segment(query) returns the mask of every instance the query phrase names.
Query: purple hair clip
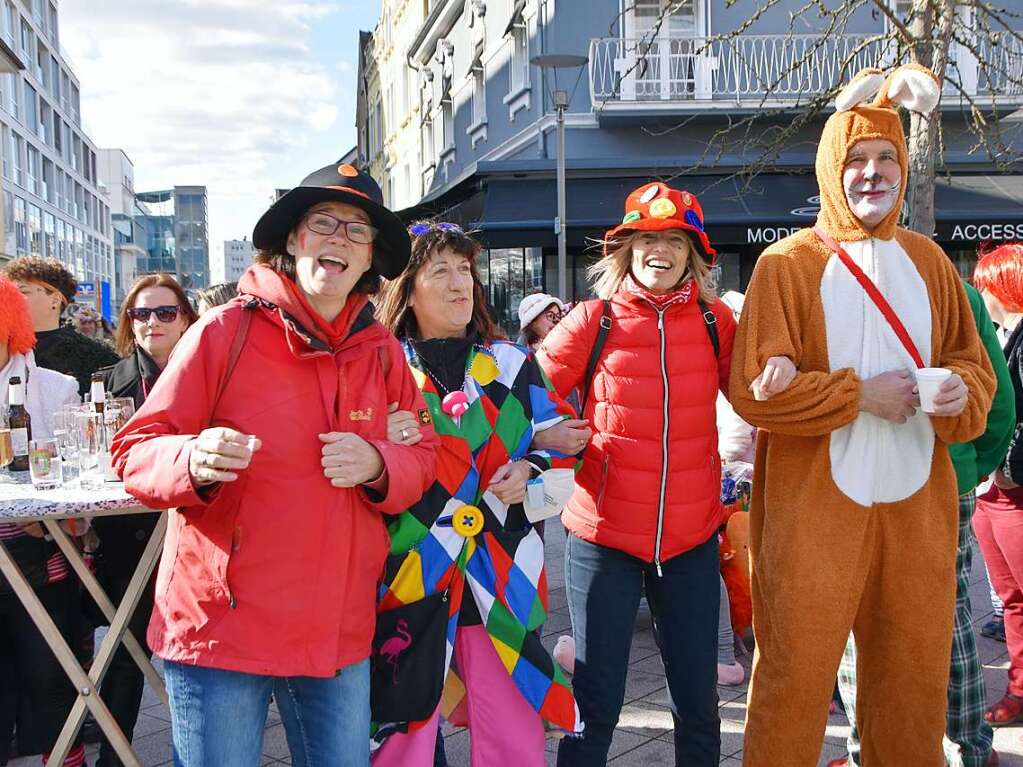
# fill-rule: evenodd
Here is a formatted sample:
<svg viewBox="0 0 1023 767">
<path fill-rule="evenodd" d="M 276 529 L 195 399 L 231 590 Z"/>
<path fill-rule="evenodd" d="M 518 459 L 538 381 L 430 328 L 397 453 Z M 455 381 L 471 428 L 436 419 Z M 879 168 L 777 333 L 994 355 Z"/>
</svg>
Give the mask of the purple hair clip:
<svg viewBox="0 0 1023 767">
<path fill-rule="evenodd" d="M 411 226 L 408 231 L 414 236 L 421 236 L 434 229 L 450 232 L 455 232 L 462 233 L 462 228 L 457 224 L 446 222 L 432 223 L 422 222 Z"/>
</svg>

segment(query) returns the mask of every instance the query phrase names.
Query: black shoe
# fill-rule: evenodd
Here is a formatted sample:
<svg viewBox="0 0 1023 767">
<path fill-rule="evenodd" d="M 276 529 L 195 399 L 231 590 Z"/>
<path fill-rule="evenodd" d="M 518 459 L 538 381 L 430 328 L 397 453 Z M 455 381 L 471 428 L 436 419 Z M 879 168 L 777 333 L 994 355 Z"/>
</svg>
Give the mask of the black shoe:
<svg viewBox="0 0 1023 767">
<path fill-rule="evenodd" d="M 994 618 L 982 626 L 980 633 L 982 636 L 996 640 L 1005 643 L 1006 639 L 1004 623 L 1004 620 L 1000 618 Z"/>
<path fill-rule="evenodd" d="M 89 744 L 97 744 L 102 742 L 103 738 L 102 732 L 96 721 L 90 712 L 86 717 L 81 730 L 81 736 L 84 743 Z"/>
</svg>

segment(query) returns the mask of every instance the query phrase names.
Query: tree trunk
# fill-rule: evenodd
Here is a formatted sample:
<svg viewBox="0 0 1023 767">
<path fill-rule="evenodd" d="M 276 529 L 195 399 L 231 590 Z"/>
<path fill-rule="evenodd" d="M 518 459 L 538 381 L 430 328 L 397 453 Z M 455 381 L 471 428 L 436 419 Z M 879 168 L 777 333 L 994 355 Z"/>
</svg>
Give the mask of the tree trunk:
<svg viewBox="0 0 1023 767">
<path fill-rule="evenodd" d="M 940 110 L 927 115 L 911 112 L 908 141 L 909 165 L 909 179 L 906 194 L 910 214 L 907 224 L 908 228 L 932 238 L 935 232 L 935 208 L 934 204 L 936 160 L 939 150 Z M 911 60 L 929 68 L 937 75 L 939 82 L 943 82 L 946 69 L 955 11 L 955 0 L 914 0 L 914 17 L 910 25 L 913 41 L 910 51 Z"/>
</svg>

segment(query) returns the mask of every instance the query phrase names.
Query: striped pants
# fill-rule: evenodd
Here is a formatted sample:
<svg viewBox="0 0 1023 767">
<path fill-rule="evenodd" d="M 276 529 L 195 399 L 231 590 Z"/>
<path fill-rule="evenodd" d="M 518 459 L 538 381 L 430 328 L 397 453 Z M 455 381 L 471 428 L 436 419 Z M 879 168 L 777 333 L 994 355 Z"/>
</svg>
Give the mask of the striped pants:
<svg viewBox="0 0 1023 767">
<path fill-rule="evenodd" d="M 969 588 L 973 554 L 971 522 L 975 506 L 975 495 L 972 491 L 959 497 L 959 534 L 956 566 L 957 584 L 949 685 L 946 733 L 944 748 L 947 763 L 952 767 L 985 767 L 992 749 L 993 731 L 983 717 L 986 701 L 984 679 L 973 630 Z M 851 764 L 860 765 L 860 751 L 855 712 L 856 698 L 856 648 L 851 634 L 839 670 L 839 688 L 851 727 L 848 748 Z M 927 620 L 927 615 L 921 615 L 921 620 Z"/>
</svg>

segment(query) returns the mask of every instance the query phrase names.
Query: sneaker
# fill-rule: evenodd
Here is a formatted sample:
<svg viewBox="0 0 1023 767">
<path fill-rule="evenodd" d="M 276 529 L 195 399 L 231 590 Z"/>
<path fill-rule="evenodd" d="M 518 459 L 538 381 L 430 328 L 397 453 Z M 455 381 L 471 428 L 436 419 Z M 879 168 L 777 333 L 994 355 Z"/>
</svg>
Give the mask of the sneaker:
<svg viewBox="0 0 1023 767">
<path fill-rule="evenodd" d="M 1006 642 L 1004 619 L 996 617 L 984 624 L 980 630 L 980 634 L 985 637 L 993 639 L 1002 642 Z"/>
<path fill-rule="evenodd" d="M 563 635 L 559 637 L 552 654 L 554 659 L 566 672 L 570 674 L 574 673 L 575 655 L 575 646 L 574 637 L 567 635 Z"/>
<path fill-rule="evenodd" d="M 718 674 L 718 684 L 724 686 L 737 686 L 742 684 L 745 679 L 745 670 L 743 666 L 737 662 L 730 664 L 723 664 L 719 663 L 717 666 Z"/>
</svg>

